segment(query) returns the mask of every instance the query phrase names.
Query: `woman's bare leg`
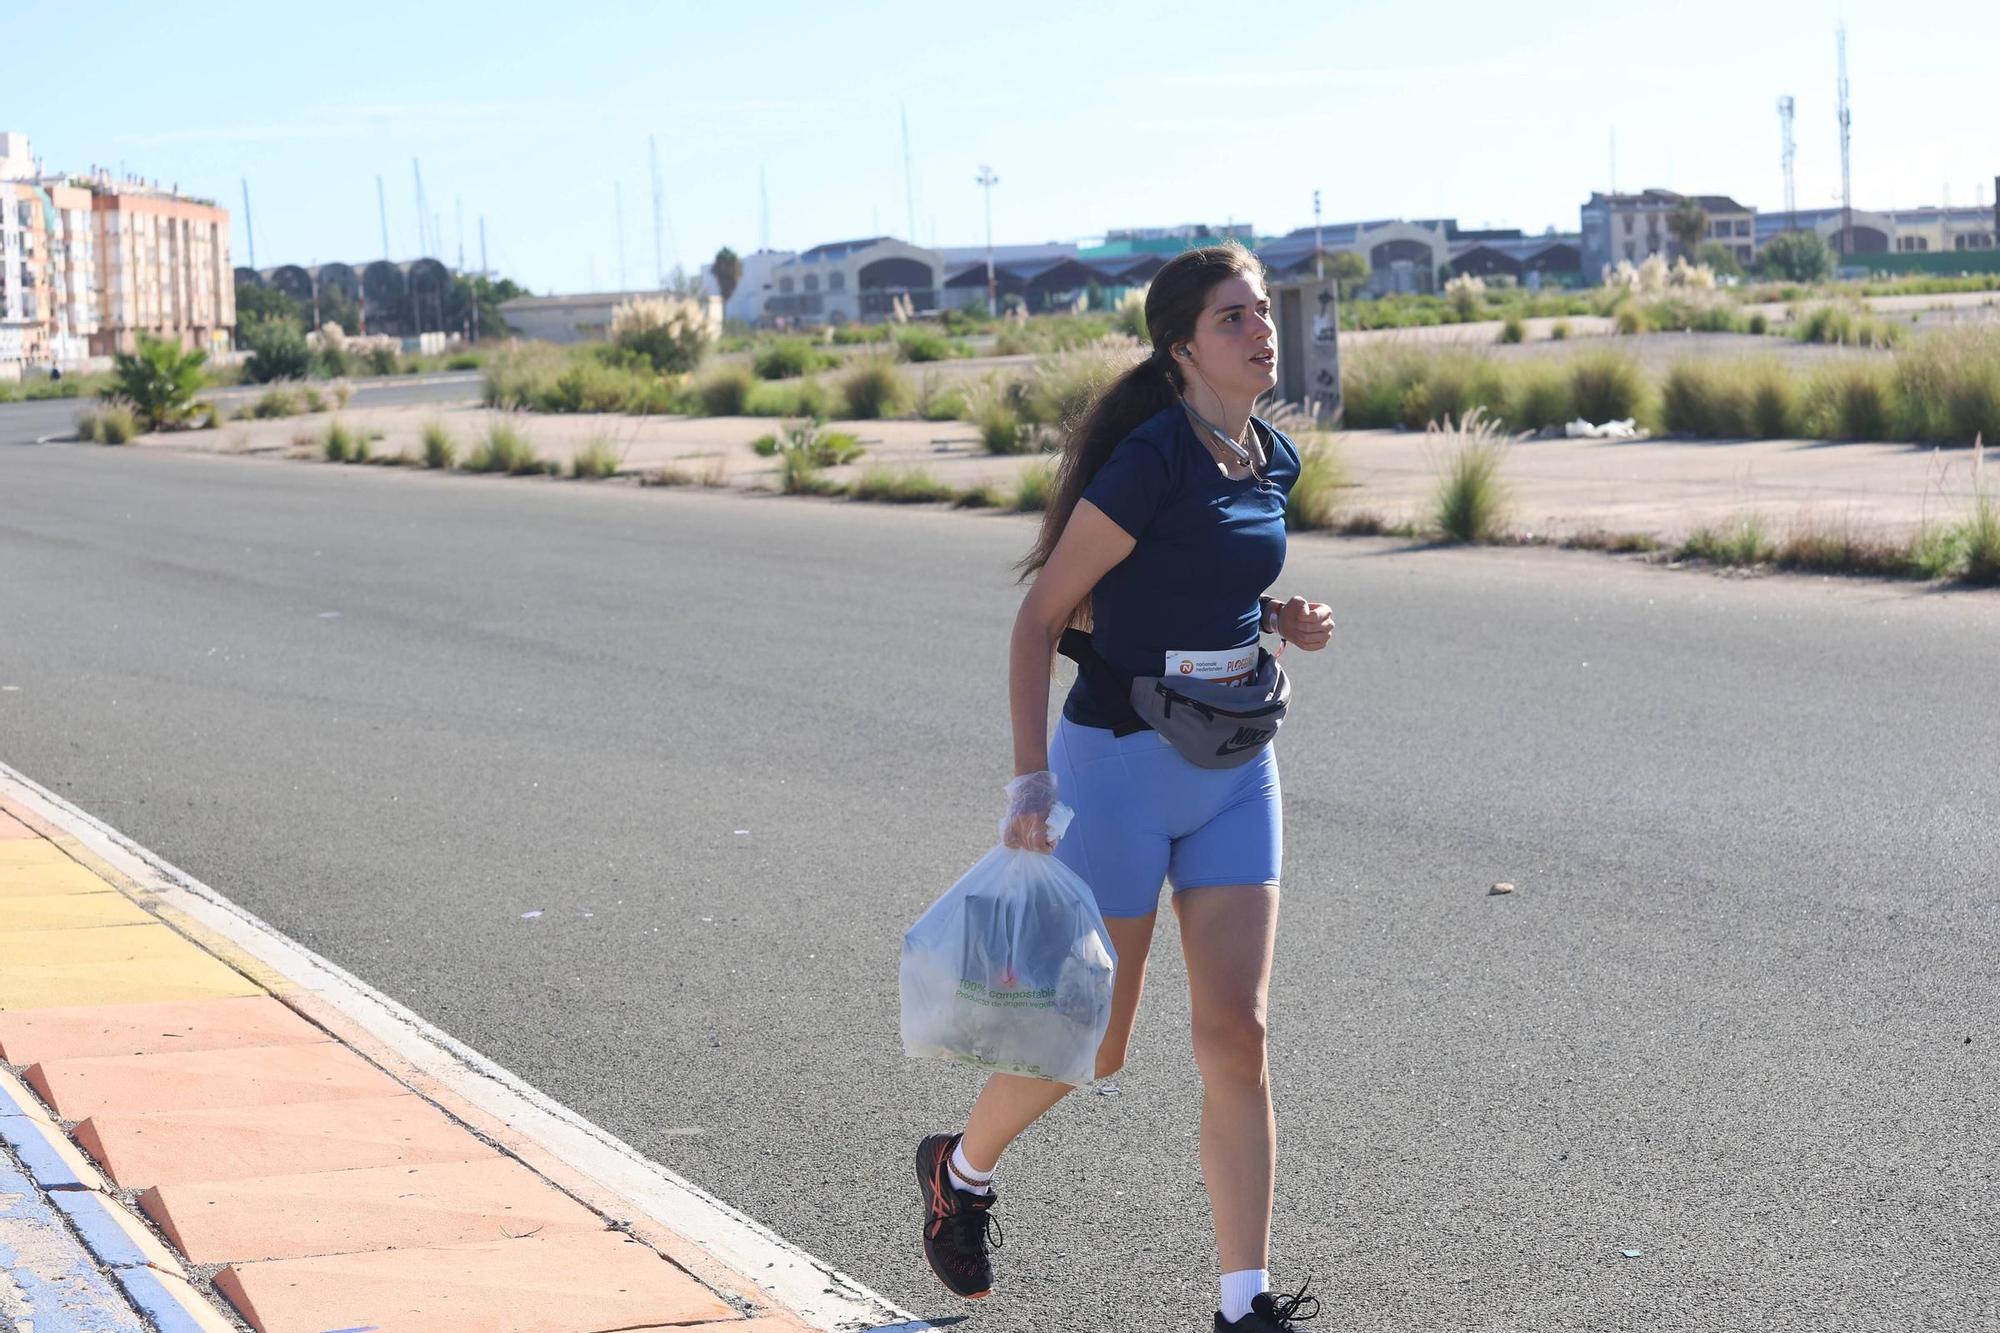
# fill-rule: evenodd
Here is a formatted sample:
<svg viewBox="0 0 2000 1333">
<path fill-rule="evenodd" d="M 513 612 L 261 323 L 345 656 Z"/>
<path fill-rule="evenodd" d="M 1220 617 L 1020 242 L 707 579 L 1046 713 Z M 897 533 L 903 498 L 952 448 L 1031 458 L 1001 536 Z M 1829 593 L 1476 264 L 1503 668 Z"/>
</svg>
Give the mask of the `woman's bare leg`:
<svg viewBox="0 0 2000 1333">
<path fill-rule="evenodd" d="M 992 1074 L 977 1097 L 965 1130 L 962 1145 L 967 1162 L 982 1172 L 991 1171 L 1008 1145 L 1071 1089 L 1068 1085 L 1008 1074 Z M 1140 917 L 1106 919 L 1106 924 L 1117 959 L 1111 1013 L 1106 1034 L 1098 1052 L 1095 1076 L 1107 1077 L 1123 1065 L 1139 1003 L 1157 912 Z"/>
<path fill-rule="evenodd" d="M 1194 1049 L 1204 1086 L 1200 1139 L 1202 1165 L 1215 1223 L 1221 1270 L 1226 1273 L 1267 1268 L 1275 1168 L 1275 1127 L 1266 1054 L 1266 1012 L 1279 894 L 1274 886 L 1216 886 L 1189 889 L 1173 896 L 1190 980 Z"/>
</svg>

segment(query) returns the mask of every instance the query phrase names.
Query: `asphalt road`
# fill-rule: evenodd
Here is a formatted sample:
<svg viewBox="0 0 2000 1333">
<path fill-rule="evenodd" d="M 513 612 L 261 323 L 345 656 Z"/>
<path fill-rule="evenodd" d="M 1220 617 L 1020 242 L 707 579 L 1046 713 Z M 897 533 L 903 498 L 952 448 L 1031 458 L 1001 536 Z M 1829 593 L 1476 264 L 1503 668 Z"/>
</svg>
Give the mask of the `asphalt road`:
<svg viewBox="0 0 2000 1333">
<path fill-rule="evenodd" d="M 0 448 L 0 755 L 678 1171 L 923 1314 L 963 1314 L 921 1266 L 908 1157 L 919 1134 L 958 1123 L 974 1088 L 964 1072 L 900 1057 L 894 969 L 900 932 L 990 841 L 1008 763 L 1001 660 L 1017 593 L 1003 571 L 1029 537 L 1024 519 L 65 446 Z M 1341 626 L 1331 651 L 1292 658 L 1299 702 L 1282 744 L 1289 862 L 1271 1025 L 1282 1151 L 1274 1270 L 1285 1281 L 1316 1273 L 1331 1328 L 1366 1330 L 1959 1330 L 2000 1328 L 2000 1022 L 2000 596 L 1833 582 L 1725 579 L 1564 552 L 1406 552 L 1387 542 L 1297 540 L 1282 588 L 1332 601 Z M 1131 1061 L 1112 1094 L 1073 1095 L 1003 1162 L 1001 1287 L 966 1328 L 1203 1330 L 1215 1300 L 1183 977 L 1168 916 Z"/>
<path fill-rule="evenodd" d="M 353 404 L 358 407 L 385 407 L 434 402 L 457 402 L 479 399 L 483 377 L 477 372 L 455 372 L 415 377 L 354 381 Z M 40 439 L 69 435 L 78 415 L 91 401 L 84 399 L 48 399 L 0 404 L 0 445 L 31 444 Z M 263 393 L 265 386 L 246 385 L 207 391 L 201 397 L 215 400 L 231 410 Z"/>
</svg>

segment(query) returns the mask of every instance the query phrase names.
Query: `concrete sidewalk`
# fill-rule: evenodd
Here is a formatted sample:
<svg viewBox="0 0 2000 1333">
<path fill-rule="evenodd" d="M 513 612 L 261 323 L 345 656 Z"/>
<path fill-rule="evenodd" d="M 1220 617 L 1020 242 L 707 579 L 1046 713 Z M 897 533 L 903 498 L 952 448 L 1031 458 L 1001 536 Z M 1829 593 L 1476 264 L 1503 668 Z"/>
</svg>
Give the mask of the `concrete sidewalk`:
<svg viewBox="0 0 2000 1333">
<path fill-rule="evenodd" d="M 674 1327 L 745 1333 L 800 1333 L 809 1328 L 900 1326 L 805 1318 L 687 1235 L 678 1234 L 371 1039 L 360 1026 L 116 869 L 52 815 L 0 790 L 0 1136 L 0 1253 L 30 1308 L 0 1312 L 36 1329 L 168 1330 L 321 1333 L 330 1330 L 580 1333 Z"/>
</svg>

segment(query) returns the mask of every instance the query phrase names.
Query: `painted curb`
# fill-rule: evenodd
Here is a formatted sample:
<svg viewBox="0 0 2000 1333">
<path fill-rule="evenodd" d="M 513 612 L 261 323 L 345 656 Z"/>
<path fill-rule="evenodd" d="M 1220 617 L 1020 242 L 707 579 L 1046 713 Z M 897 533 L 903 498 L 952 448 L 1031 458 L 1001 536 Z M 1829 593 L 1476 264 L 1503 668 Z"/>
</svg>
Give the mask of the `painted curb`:
<svg viewBox="0 0 2000 1333">
<path fill-rule="evenodd" d="M 279 932 L 253 913 L 8 765 L 0 762 L 0 794 L 20 805 L 27 819 L 61 831 L 91 861 L 110 869 L 114 888 L 129 885 L 164 923 L 261 984 L 312 1022 L 313 1014 L 299 1006 L 304 996 L 325 1006 L 437 1084 L 535 1145 L 555 1161 L 616 1193 L 717 1268 L 729 1271 L 825 1333 L 932 1333 L 939 1325 L 914 1315 L 667 1168 L 326 959 Z"/>
<path fill-rule="evenodd" d="M 114 1270 L 114 1275 L 130 1300 L 154 1325 L 158 1333 L 234 1333 L 234 1325 L 223 1319 L 191 1285 L 175 1275 L 163 1274 L 150 1267 L 127 1267 Z"/>
<path fill-rule="evenodd" d="M 5 1282 L 7 1310 L 0 1311 L 0 1326 L 32 1328 L 38 1333 L 145 1333 L 144 1325 L 109 1273 L 102 1270 L 65 1224 L 64 1215 L 46 1203 L 47 1197 L 0 1155 L 0 1280 Z"/>
<path fill-rule="evenodd" d="M 116 1200 L 93 1191 L 60 1191 L 50 1195 L 55 1204 L 67 1214 L 86 1247 L 104 1264 L 114 1269 L 131 1267 L 148 1268 L 184 1275 L 178 1261 Z M 159 1256 L 148 1255 L 148 1241 Z M 162 1267 L 159 1258 L 164 1258 L 169 1266 Z"/>
<path fill-rule="evenodd" d="M 52 1136 L 61 1133 L 37 1118 L 21 1115 L 0 1116 L 0 1135 L 20 1160 L 29 1177 L 44 1191 L 85 1191 L 104 1188 L 105 1182 L 94 1166 L 89 1165 L 65 1136 L 59 1141 Z"/>
</svg>

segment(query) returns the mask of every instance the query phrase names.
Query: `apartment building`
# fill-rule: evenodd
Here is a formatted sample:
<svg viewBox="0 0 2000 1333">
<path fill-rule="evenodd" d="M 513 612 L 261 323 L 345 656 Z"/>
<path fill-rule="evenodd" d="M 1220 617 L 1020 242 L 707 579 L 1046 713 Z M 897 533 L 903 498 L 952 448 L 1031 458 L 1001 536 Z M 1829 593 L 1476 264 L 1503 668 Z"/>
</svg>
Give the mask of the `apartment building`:
<svg viewBox="0 0 2000 1333">
<path fill-rule="evenodd" d="M 1754 257 L 1758 241 L 1757 211 L 1723 195 L 1685 195 L 1666 189 L 1648 189 L 1636 194 L 1610 194 L 1595 191 L 1581 209 L 1581 264 L 1585 280 L 1595 282 L 1603 271 L 1623 261 L 1637 264 L 1656 254 L 1667 260 L 1686 254 L 1670 223 L 1674 213 L 1688 203 L 1697 204 L 1708 217 L 1703 239 L 1727 246 L 1740 263 L 1747 265 Z"/>
<path fill-rule="evenodd" d="M 227 349 L 235 314 L 227 211 L 135 179 L 115 180 L 106 171 L 80 177 L 44 171 L 24 134 L 0 131 L 0 374 L 17 376 L 25 366 L 77 366 L 88 359 L 133 350 L 141 333 L 173 339 L 186 346 L 218 351 Z"/>
<path fill-rule="evenodd" d="M 88 339 L 96 330 L 97 294 L 93 214 L 90 192 L 58 180 L 44 178 L 25 137 L 17 133 L 0 133 L 0 375 L 29 364 L 72 365 L 89 356 Z"/>
<path fill-rule="evenodd" d="M 100 280 L 99 327 L 90 344 L 93 355 L 106 355 L 133 350 L 141 333 L 171 339 L 186 347 L 218 352 L 228 350 L 235 319 L 234 292 L 227 211 L 205 201 L 191 199 L 132 180 L 114 183 L 105 175 L 83 181 L 91 193 Z"/>
</svg>

